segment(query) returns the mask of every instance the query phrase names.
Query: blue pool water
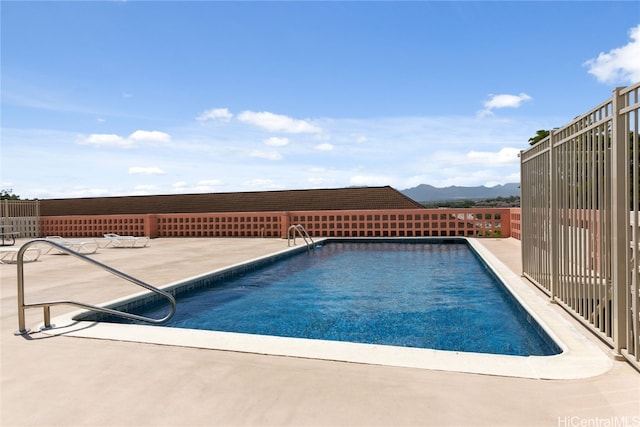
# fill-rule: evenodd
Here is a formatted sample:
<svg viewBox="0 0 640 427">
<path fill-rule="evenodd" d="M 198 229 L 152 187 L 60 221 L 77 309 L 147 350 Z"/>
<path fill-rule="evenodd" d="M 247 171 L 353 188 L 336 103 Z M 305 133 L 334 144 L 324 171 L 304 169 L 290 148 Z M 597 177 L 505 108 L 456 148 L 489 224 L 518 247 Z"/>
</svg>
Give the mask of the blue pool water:
<svg viewBox="0 0 640 427">
<path fill-rule="evenodd" d="M 303 252 L 286 259 L 212 283 L 207 287 L 179 294 L 176 315 L 163 326 L 314 339 L 332 340 L 457 351 L 515 355 L 548 355 L 560 353 L 560 349 L 528 315 L 464 241 L 428 243 L 420 242 L 357 242 L 332 240 L 310 252 Z M 152 317 L 162 317 L 166 312 L 166 304 L 134 311 Z"/>
</svg>

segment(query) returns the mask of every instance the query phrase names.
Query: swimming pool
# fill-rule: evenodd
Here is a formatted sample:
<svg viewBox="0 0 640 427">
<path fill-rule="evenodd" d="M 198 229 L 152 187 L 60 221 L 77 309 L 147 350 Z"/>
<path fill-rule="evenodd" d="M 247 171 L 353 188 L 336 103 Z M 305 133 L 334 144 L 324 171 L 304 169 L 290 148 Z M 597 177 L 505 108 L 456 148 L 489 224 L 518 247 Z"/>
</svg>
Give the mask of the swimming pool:
<svg viewBox="0 0 640 427">
<path fill-rule="evenodd" d="M 466 241 L 527 312 L 562 349 L 562 353 L 549 356 L 522 356 L 452 351 L 339 341 L 282 337 L 241 333 L 172 328 L 161 326 L 85 321 L 87 311 L 83 309 L 61 313 L 51 319 L 53 327 L 43 329 L 43 322 L 32 326 L 45 335 L 131 343 L 133 352 L 141 345 L 180 347 L 194 351 L 231 352 L 246 353 L 251 360 L 274 357 L 287 357 L 312 359 L 319 363 L 351 363 L 384 366 L 388 368 L 421 369 L 539 379 L 574 379 L 594 377 L 610 370 L 613 365 L 612 358 L 587 336 L 581 327 L 567 318 L 562 309 L 547 298 L 525 278 L 520 275 L 516 259 L 520 250 L 520 243 L 511 239 L 490 239 L 458 238 Z M 286 240 L 283 246 L 274 247 L 274 251 L 255 258 L 246 257 L 244 261 L 233 264 L 218 263 L 221 267 L 190 276 L 194 270 L 191 264 L 182 269 L 182 279 L 161 285 L 162 289 L 175 293 L 191 290 L 207 285 L 211 279 L 221 280 L 245 273 L 307 251 L 304 246 L 286 247 Z M 173 254 L 174 239 L 159 240 L 148 250 L 131 254 L 131 261 L 143 264 L 148 257 L 166 257 L 168 253 L 188 261 L 194 248 L 202 255 L 202 244 L 181 244 L 184 253 Z M 121 307 L 130 312 L 153 301 L 141 292 L 99 304 L 104 307 Z M 238 250 L 234 239 L 210 239 L 211 244 L 218 248 L 211 253 L 217 253 L 222 246 L 232 253 Z M 109 286 L 111 281 L 97 282 L 97 286 Z M 402 241 L 415 238 L 397 238 Z M 179 272 L 172 277 L 181 277 Z M 233 259 L 242 258 L 234 254 Z"/>
<path fill-rule="evenodd" d="M 523 308 L 463 239 L 330 239 L 316 249 L 256 263 L 174 289 L 178 300 L 176 315 L 163 326 L 251 334 L 468 352 L 528 356 L 546 356 L 560 353 L 561 349 Z M 163 316 L 167 307 L 147 301 L 137 307 L 130 304 L 126 310 L 147 316 L 158 317 Z M 102 315 L 84 315 L 81 320 L 116 321 Z"/>
</svg>

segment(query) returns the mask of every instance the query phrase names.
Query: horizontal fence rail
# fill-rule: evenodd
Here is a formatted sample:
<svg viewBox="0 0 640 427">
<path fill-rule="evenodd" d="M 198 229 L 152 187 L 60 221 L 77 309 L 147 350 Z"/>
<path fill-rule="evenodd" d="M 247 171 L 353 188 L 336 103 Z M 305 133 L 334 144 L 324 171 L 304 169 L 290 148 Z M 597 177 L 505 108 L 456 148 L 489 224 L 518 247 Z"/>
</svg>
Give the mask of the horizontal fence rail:
<svg viewBox="0 0 640 427">
<path fill-rule="evenodd" d="M 539 287 L 554 301 L 560 304 L 636 367 L 640 367 L 640 293 L 639 288 L 640 266 L 638 246 L 639 239 L 640 179 L 640 145 L 638 135 L 639 83 L 629 87 L 616 89 L 611 98 L 562 127 L 551 131 L 549 136 L 521 154 L 522 257 L 524 275 Z"/>
</svg>

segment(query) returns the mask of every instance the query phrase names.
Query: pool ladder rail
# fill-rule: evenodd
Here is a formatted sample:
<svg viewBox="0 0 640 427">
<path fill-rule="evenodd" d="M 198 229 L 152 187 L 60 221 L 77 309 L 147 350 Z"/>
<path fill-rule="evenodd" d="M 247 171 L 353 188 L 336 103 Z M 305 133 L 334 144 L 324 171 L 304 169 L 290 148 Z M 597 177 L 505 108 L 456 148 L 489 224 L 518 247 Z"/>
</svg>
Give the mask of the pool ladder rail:
<svg viewBox="0 0 640 427">
<path fill-rule="evenodd" d="M 291 246 L 291 240 L 293 240 L 293 245 L 296 245 L 296 233 L 303 239 L 306 245 L 308 251 L 315 248 L 315 243 L 304 227 L 300 224 L 290 226 L 287 232 L 287 236 L 288 246 Z"/>
<path fill-rule="evenodd" d="M 29 308 L 37 308 L 42 307 L 44 311 L 44 324 L 39 330 L 49 329 L 55 327 L 51 323 L 50 307 L 57 305 L 71 305 L 132 320 L 136 320 L 155 324 L 159 324 L 168 320 L 174 315 L 176 308 L 176 301 L 173 295 L 113 268 L 77 252 L 65 246 L 50 240 L 44 239 L 34 239 L 22 245 L 18 252 L 17 259 L 17 284 L 18 314 L 19 330 L 14 333 L 14 335 L 26 335 L 30 333 L 30 329 L 25 327 L 25 311 Z M 23 260 L 25 252 L 31 246 L 37 244 L 44 244 L 52 246 L 63 252 L 76 257 L 84 261 L 94 265 L 114 275 L 144 288 L 169 300 L 171 306 L 170 311 L 166 316 L 160 319 L 156 319 L 106 308 L 69 300 L 49 301 L 30 304 L 25 304 L 24 285 L 24 271 Z"/>
</svg>

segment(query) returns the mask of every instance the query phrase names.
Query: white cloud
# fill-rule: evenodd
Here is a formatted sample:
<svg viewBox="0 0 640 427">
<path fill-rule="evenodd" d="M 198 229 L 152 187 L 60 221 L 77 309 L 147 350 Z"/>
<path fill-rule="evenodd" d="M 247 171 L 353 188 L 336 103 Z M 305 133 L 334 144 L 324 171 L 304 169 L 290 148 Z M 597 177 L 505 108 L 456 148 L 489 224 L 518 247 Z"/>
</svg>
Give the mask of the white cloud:
<svg viewBox="0 0 640 427">
<path fill-rule="evenodd" d="M 171 141 L 171 136 L 166 133 L 158 131 L 154 131 L 136 130 L 126 138 L 115 134 L 91 134 L 88 136 L 80 136 L 78 143 L 82 145 L 91 145 L 99 147 L 116 147 L 129 148 L 134 146 L 138 143 L 167 143 Z"/>
<path fill-rule="evenodd" d="M 200 121 L 204 121 L 211 120 L 215 121 L 228 122 L 232 119 L 233 115 L 227 108 L 216 108 L 207 110 L 200 114 L 196 119 Z"/>
<path fill-rule="evenodd" d="M 518 108 L 524 102 L 533 99 L 525 93 L 521 93 L 518 95 L 504 94 L 494 95 L 490 95 L 490 99 L 484 102 L 484 109 L 478 112 L 478 117 L 483 117 L 488 115 L 492 115 L 494 109 L 507 108 Z"/>
<path fill-rule="evenodd" d="M 166 133 L 158 131 L 153 131 L 137 130 L 131 134 L 128 138 L 129 140 L 137 142 L 165 143 L 171 142 L 171 136 Z"/>
<path fill-rule="evenodd" d="M 288 138 L 278 137 L 270 137 L 264 141 L 265 144 L 271 146 L 285 146 L 289 144 L 289 140 Z"/>
<path fill-rule="evenodd" d="M 218 186 L 222 184 L 222 181 L 220 180 L 214 179 L 211 179 L 207 180 L 202 180 L 198 181 L 197 185 L 200 186 Z"/>
<path fill-rule="evenodd" d="M 209 179 L 205 180 L 201 180 L 196 183 L 195 186 L 190 186 L 187 181 L 178 181 L 171 185 L 171 192 L 184 194 L 189 193 L 195 193 L 210 192 L 214 190 L 213 188 L 224 184 L 221 180 L 213 179 Z"/>
<path fill-rule="evenodd" d="M 136 185 L 131 193 L 131 195 L 149 195 L 156 191 L 157 186 L 153 185 Z"/>
<path fill-rule="evenodd" d="M 132 142 L 118 135 L 112 134 L 92 134 L 87 137 L 83 137 L 79 140 L 79 144 L 87 145 L 91 145 L 101 147 L 128 147 L 132 146 Z"/>
<path fill-rule="evenodd" d="M 489 152 L 471 151 L 467 153 L 465 157 L 468 163 L 485 165 L 488 166 L 499 166 L 507 164 L 514 164 L 519 163 L 518 153 L 519 155 L 521 149 L 506 147 L 496 152 Z"/>
<path fill-rule="evenodd" d="M 486 108 L 508 108 L 506 107 L 516 108 L 520 106 L 523 101 L 527 101 L 531 99 L 531 97 L 524 93 L 520 93 L 519 95 L 512 95 L 506 94 L 496 95 L 492 95 L 492 98 L 484 104 Z"/>
<path fill-rule="evenodd" d="M 607 53 L 601 52 L 597 58 L 588 59 L 583 65 L 588 67 L 588 72 L 596 77 L 599 82 L 612 84 L 621 83 L 635 83 L 640 81 L 640 24 L 629 31 L 629 36 L 631 40 L 625 45 L 621 47 L 612 49 Z"/>
<path fill-rule="evenodd" d="M 271 132 L 298 133 L 317 133 L 321 132 L 321 129 L 307 121 L 294 119 L 289 117 L 268 112 L 260 112 L 244 111 L 237 116 L 238 120 L 264 129 Z"/>
<path fill-rule="evenodd" d="M 2 129 L 3 157 L 13 161 L 3 164 L 2 179 L 13 183 L 14 192 L 24 198 L 71 197 L 68 182 L 83 182 L 87 188 L 106 189 L 105 195 L 131 194 L 136 184 L 155 184 L 157 194 L 221 191 L 254 191 L 314 187 L 346 187 L 350 185 L 392 185 L 400 190 L 424 183 L 434 185 L 481 185 L 487 183 L 517 182 L 519 149 L 528 148 L 527 140 L 537 129 L 552 128 L 558 122 L 517 118 L 506 123 L 489 117 L 483 120 L 470 116 L 448 117 L 403 117 L 359 119 L 325 119 L 316 123 L 324 129 L 322 135 L 331 134 L 331 141 L 317 141 L 318 134 L 270 134 L 239 122 L 219 128 L 213 136 L 193 120 L 185 133 L 172 135 L 172 141 L 180 140 L 180 150 L 169 144 L 154 144 L 131 140 L 127 137 L 105 133 L 84 137 L 84 143 L 140 146 L 135 150 L 118 147 L 101 147 L 95 149 L 121 151 L 109 156 L 119 159 L 124 174 L 113 173 L 113 162 L 105 161 L 103 157 L 88 155 L 86 146 L 68 146 L 78 136 L 73 132 Z M 18 166 L 38 161 L 36 168 L 46 173 L 34 176 Z M 33 154 L 48 153 L 53 145 L 57 148 L 56 168 L 50 169 L 50 156 Z M 290 137 L 288 146 L 268 145 L 265 141 L 276 142 L 268 137 Z M 316 151 L 316 145 L 330 142 L 334 151 Z M 356 137 L 368 135 L 367 143 L 357 144 Z M 126 174 L 129 166 L 142 168 L 131 170 L 138 175 Z M 166 172 L 163 176 L 148 173 Z"/>
<path fill-rule="evenodd" d="M 70 191 L 66 190 L 62 192 L 63 196 L 59 197 L 70 197 L 74 198 L 79 197 L 101 197 L 106 196 L 110 194 L 110 190 L 102 188 L 74 187 Z"/>
<path fill-rule="evenodd" d="M 131 167 L 128 169 L 128 173 L 134 175 L 138 174 L 141 175 L 161 175 L 165 174 L 165 171 L 158 167 Z"/>
<path fill-rule="evenodd" d="M 475 165 L 473 166 L 496 167 L 500 167 L 508 165 L 515 165 L 519 164 L 519 160 L 518 155 L 521 149 L 509 147 L 504 147 L 497 151 L 478 151 L 472 150 L 465 153 L 457 152 L 436 152 L 433 157 L 435 163 L 445 165 L 452 167 Z"/>
<path fill-rule="evenodd" d="M 280 160 L 283 158 L 281 154 L 275 151 L 270 151 L 254 150 L 248 153 L 251 157 L 264 158 L 270 160 Z"/>
<path fill-rule="evenodd" d="M 328 143 L 321 143 L 323 144 L 316 145 L 314 148 L 319 151 L 331 151 L 335 148 L 334 147 L 332 144 Z"/>
<path fill-rule="evenodd" d="M 269 179 L 256 179 L 247 181 L 243 184 L 252 190 L 270 190 L 281 189 L 282 187 L 276 184 L 273 180 Z"/>
<path fill-rule="evenodd" d="M 336 184 L 336 180 L 331 178 L 315 177 L 313 177 L 306 180 L 314 187 L 323 186 L 328 187 Z"/>
<path fill-rule="evenodd" d="M 392 181 L 390 177 L 383 175 L 360 175 L 351 177 L 349 181 L 350 185 L 357 186 L 381 186 L 390 185 L 391 181 Z"/>
</svg>

